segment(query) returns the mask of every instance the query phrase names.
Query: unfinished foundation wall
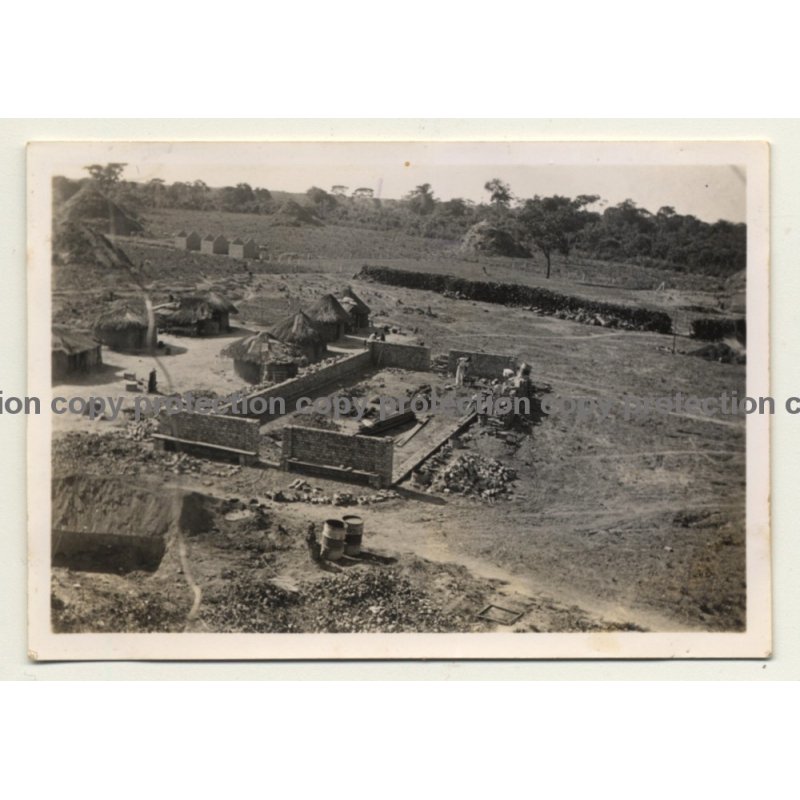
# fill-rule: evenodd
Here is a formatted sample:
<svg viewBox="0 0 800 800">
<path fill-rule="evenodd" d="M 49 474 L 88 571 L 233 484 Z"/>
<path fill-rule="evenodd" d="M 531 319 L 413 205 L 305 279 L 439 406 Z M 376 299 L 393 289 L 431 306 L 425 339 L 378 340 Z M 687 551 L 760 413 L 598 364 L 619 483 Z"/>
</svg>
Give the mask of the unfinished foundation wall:
<svg viewBox="0 0 800 800">
<path fill-rule="evenodd" d="M 365 475 L 353 475 L 353 479 L 367 480 L 376 487 L 389 487 L 392 481 L 394 443 L 390 438 L 353 435 L 312 428 L 287 426 L 283 431 L 281 467 L 286 470 L 294 469 L 315 471 L 335 477 L 346 477 L 349 469 Z"/>
<path fill-rule="evenodd" d="M 378 341 L 370 343 L 373 365 L 379 368 L 393 367 L 405 369 L 411 371 L 429 372 L 431 368 L 431 350 L 427 347 Z"/>
<path fill-rule="evenodd" d="M 448 355 L 448 373 L 455 374 L 458 364 L 458 360 L 463 357 L 470 358 L 468 374 L 475 377 L 490 379 L 502 378 L 503 369 L 517 370 L 517 360 L 512 356 L 460 350 L 449 350 Z"/>
<path fill-rule="evenodd" d="M 211 413 L 207 414 L 191 413 L 183 411 L 173 415 L 159 415 L 160 434 L 196 443 L 200 445 L 206 444 L 246 451 L 257 452 L 259 448 L 259 421 L 237 416 L 231 416 Z"/>
<path fill-rule="evenodd" d="M 364 373 L 372 367 L 371 351 L 365 351 L 343 358 L 328 366 L 323 367 L 251 394 L 249 398 L 263 398 L 269 408 L 269 401 L 274 398 L 284 398 L 287 415 L 293 413 L 296 401 L 302 397 L 312 397 L 321 393 L 329 386 L 333 390 L 338 383 Z M 252 416 L 261 422 L 265 422 L 279 415 L 266 413 Z"/>
</svg>

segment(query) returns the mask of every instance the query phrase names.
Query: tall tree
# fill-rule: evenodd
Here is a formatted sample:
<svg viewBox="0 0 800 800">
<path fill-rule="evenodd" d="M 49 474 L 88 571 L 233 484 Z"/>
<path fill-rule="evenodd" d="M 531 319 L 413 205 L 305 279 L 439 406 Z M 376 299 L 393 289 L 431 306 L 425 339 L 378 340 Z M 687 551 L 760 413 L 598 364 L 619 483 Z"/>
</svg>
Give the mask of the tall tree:
<svg viewBox="0 0 800 800">
<path fill-rule="evenodd" d="M 126 163 L 112 162 L 105 165 L 96 164 L 85 166 L 83 169 L 87 170 L 91 178 L 99 187 L 103 192 L 107 192 L 114 184 L 118 183 L 124 170 L 127 165 Z"/>
<path fill-rule="evenodd" d="M 425 183 L 416 187 L 406 195 L 405 199 L 410 209 L 415 213 L 421 215 L 426 215 L 431 213 L 435 210 L 436 201 L 430 184 Z"/>
<path fill-rule="evenodd" d="M 509 185 L 505 183 L 498 178 L 493 178 L 484 185 L 485 190 L 490 193 L 490 200 L 495 209 L 499 210 L 508 208 L 513 198 Z"/>
<path fill-rule="evenodd" d="M 585 209 L 600 198 L 594 195 L 582 195 L 574 199 L 558 195 L 544 198 L 537 196 L 524 202 L 518 216 L 523 237 L 537 247 L 545 257 L 547 265 L 546 278 L 551 277 L 551 259 L 554 252 L 568 257 L 576 235 L 592 220 L 592 215 Z"/>
</svg>

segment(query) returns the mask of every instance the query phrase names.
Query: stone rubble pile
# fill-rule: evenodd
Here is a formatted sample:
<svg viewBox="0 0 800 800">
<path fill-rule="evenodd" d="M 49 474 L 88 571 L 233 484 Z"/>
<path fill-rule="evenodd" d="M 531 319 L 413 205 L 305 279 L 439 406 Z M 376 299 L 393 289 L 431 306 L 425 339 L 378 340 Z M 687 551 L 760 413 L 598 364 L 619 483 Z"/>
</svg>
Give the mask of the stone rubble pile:
<svg viewBox="0 0 800 800">
<path fill-rule="evenodd" d="M 152 433 L 158 432 L 158 422 L 153 418 L 137 421 L 129 421 L 126 426 L 124 435 L 127 439 L 135 441 L 143 441 L 149 439 Z"/>
<path fill-rule="evenodd" d="M 296 479 L 285 489 L 266 494 L 267 497 L 275 502 L 304 502 L 316 505 L 325 505 L 342 506 L 357 505 L 362 506 L 380 503 L 401 497 L 396 491 L 388 489 L 380 490 L 376 493 L 368 495 L 356 495 L 350 492 L 342 491 L 328 495 L 319 487 L 314 487 L 307 481 L 303 479 Z"/>
<path fill-rule="evenodd" d="M 487 499 L 510 498 L 513 493 L 513 483 L 517 480 L 516 472 L 493 459 L 471 454 L 464 454 L 442 468 L 436 474 L 431 485 L 431 491 L 472 496 Z"/>
</svg>

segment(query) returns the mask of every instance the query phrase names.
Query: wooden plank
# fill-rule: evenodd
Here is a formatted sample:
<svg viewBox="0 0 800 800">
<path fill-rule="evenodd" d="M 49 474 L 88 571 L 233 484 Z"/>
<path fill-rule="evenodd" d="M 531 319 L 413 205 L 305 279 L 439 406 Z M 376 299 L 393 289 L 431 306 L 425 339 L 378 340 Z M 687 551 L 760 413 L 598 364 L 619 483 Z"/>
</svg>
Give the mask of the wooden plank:
<svg viewBox="0 0 800 800">
<path fill-rule="evenodd" d="M 427 417 L 416 425 L 416 426 L 399 438 L 395 443 L 395 447 L 401 448 L 411 440 L 429 421 L 431 417 Z"/>
<path fill-rule="evenodd" d="M 447 442 L 450 438 L 468 427 L 476 421 L 477 417 L 477 413 L 473 412 L 464 417 L 452 428 L 447 431 L 433 446 L 429 448 L 418 458 L 403 465 L 401 474 L 394 476 L 393 474 L 392 485 L 397 484 L 410 474 L 412 470 L 424 462 Z"/>
<path fill-rule="evenodd" d="M 359 427 L 358 435 L 375 435 L 386 431 L 405 423 L 416 419 L 416 414 L 412 411 L 408 410 L 389 416 L 370 425 L 363 425 Z"/>
</svg>

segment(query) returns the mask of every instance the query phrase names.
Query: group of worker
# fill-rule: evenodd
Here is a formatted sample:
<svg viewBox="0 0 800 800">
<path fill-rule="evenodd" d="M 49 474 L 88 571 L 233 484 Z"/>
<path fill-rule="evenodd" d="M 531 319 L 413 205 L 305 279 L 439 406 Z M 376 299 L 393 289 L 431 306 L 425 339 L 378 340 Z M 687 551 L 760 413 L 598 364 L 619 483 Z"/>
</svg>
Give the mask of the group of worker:
<svg viewBox="0 0 800 800">
<path fill-rule="evenodd" d="M 475 395 L 479 426 L 485 426 L 491 409 L 495 408 L 495 397 L 508 397 L 512 398 L 523 397 L 530 398 L 532 387 L 530 378 L 531 366 L 524 362 L 515 370 L 508 368 L 503 369 L 502 379 L 496 379 L 488 386 L 480 386 Z M 459 359 L 456 377 L 456 385 L 461 386 L 468 370 L 469 357 Z M 504 420 L 507 427 L 513 423 L 514 414 L 506 414 Z M 458 368 L 462 369 L 459 377 Z"/>
</svg>

